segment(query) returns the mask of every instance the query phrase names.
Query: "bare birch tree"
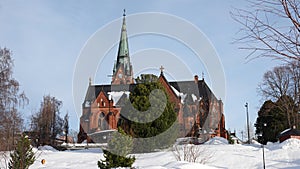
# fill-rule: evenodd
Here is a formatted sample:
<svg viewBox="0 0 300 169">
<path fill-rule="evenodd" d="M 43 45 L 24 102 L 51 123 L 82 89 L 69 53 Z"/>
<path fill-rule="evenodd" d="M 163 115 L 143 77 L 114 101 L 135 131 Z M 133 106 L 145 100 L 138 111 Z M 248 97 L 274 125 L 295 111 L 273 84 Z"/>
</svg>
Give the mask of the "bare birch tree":
<svg viewBox="0 0 300 169">
<path fill-rule="evenodd" d="M 242 25 L 242 27 L 239 32 L 240 37 L 236 40 L 242 44 L 241 49 L 249 50 L 250 52 L 246 59 L 250 59 L 264 57 L 268 57 L 285 61 L 289 62 L 294 61 L 300 61 L 300 0 L 249 0 L 249 6 L 246 7 L 246 9 L 236 9 L 231 12 L 233 19 Z"/>
<path fill-rule="evenodd" d="M 295 62 L 288 63 L 282 66 L 278 66 L 269 71 L 264 74 L 262 82 L 259 84 L 258 91 L 265 101 L 270 99 L 274 102 L 280 101 L 279 107 L 282 111 L 286 113 L 287 121 L 288 125 L 291 127 L 294 125 L 299 126 L 299 122 L 300 100 L 300 62 L 295 61 Z"/>
<path fill-rule="evenodd" d="M 20 92 L 19 86 L 19 82 L 13 78 L 13 60 L 11 56 L 12 55 L 10 50 L 6 48 L 0 48 L 0 146 L 0 150 L 13 150 L 15 141 L 17 135 L 19 135 L 22 129 L 23 125 L 23 120 L 21 115 L 18 109 L 28 103 L 28 99 L 25 95 L 24 92 Z"/>
<path fill-rule="evenodd" d="M 41 106 L 39 111 L 34 115 L 32 116 L 31 120 L 32 128 L 32 132 L 35 133 L 35 134 L 37 138 L 33 139 L 38 143 L 35 144 L 39 145 L 43 145 L 47 144 L 50 145 L 54 145 L 54 142 L 58 134 L 60 134 L 63 130 L 63 120 L 60 116 L 60 112 L 59 111 L 62 105 L 62 101 L 60 101 L 54 97 L 48 95 L 43 97 L 43 101 L 41 102 Z"/>
</svg>

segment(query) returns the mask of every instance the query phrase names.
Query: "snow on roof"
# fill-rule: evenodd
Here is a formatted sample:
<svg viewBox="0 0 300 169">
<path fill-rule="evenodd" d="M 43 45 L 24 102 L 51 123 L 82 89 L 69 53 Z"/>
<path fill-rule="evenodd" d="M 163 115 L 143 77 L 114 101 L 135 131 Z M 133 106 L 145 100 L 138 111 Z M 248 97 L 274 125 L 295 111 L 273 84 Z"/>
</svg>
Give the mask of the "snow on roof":
<svg viewBox="0 0 300 169">
<path fill-rule="evenodd" d="M 181 97 L 181 102 L 183 105 L 184 102 L 185 97 L 186 99 L 187 94 L 182 93 L 177 90 L 172 86 L 170 85 L 175 94 L 179 97 Z"/>
<path fill-rule="evenodd" d="M 118 130 L 112 129 L 110 130 L 106 130 L 98 131 L 87 135 L 89 135 L 90 136 L 102 133 L 107 133 L 116 131 Z"/>
<path fill-rule="evenodd" d="M 184 99 L 186 98 L 187 94 L 188 93 L 183 93 L 179 92 L 176 88 L 171 85 L 170 84 L 171 88 L 178 97 L 181 97 L 181 103 L 184 104 Z M 194 102 L 198 100 L 197 96 L 194 94 L 191 95 Z M 201 100 L 201 97 L 198 99 Z"/>
<path fill-rule="evenodd" d="M 128 98 L 130 93 L 129 91 L 110 91 L 112 92 L 108 92 L 109 97 L 112 99 L 113 99 L 114 103 L 113 107 L 114 105 L 115 107 L 115 105 L 119 100 L 123 94 L 126 94 Z"/>
<path fill-rule="evenodd" d="M 197 96 L 194 94 L 192 94 L 192 97 L 194 102 L 198 100 Z"/>
<path fill-rule="evenodd" d="M 180 95 L 180 92 L 177 90 L 171 85 L 170 85 L 175 94 L 178 96 Z"/>
<path fill-rule="evenodd" d="M 300 136 L 300 130 L 298 130 L 294 128 L 289 128 L 291 129 L 287 129 L 280 133 L 279 136 L 280 137 L 291 135 L 296 136 Z"/>
<path fill-rule="evenodd" d="M 291 130 L 291 128 L 287 128 L 289 129 L 286 129 L 280 133 L 280 135 L 287 132 L 287 131 Z"/>
</svg>

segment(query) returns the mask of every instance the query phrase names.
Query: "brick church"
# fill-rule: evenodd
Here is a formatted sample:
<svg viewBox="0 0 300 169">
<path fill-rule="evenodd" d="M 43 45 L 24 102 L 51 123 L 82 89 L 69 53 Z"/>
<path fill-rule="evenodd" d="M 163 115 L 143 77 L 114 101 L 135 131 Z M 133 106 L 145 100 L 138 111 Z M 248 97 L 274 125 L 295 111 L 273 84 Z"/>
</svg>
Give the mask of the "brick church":
<svg viewBox="0 0 300 169">
<path fill-rule="evenodd" d="M 87 139 L 90 142 L 106 142 L 111 132 L 116 130 L 122 107 L 125 99 L 129 97 L 130 92 L 133 91 L 136 85 L 133 74 L 133 67 L 130 59 L 125 18 L 125 14 L 124 12 L 120 39 L 116 62 L 114 64 L 111 84 L 95 85 L 90 81 L 82 107 L 82 115 L 80 118 L 80 131 L 78 135 L 78 141 L 79 143 Z M 189 81 L 168 81 L 164 75 L 163 68 L 162 66 L 158 80 L 165 89 L 170 100 L 174 105 L 178 120 L 179 126 L 179 137 L 196 137 L 201 138 L 205 141 L 212 137 L 217 136 L 227 138 L 227 132 L 225 128 L 225 118 L 223 112 L 223 102 L 216 97 L 205 82 L 204 78 L 200 79 L 196 75 Z"/>
</svg>

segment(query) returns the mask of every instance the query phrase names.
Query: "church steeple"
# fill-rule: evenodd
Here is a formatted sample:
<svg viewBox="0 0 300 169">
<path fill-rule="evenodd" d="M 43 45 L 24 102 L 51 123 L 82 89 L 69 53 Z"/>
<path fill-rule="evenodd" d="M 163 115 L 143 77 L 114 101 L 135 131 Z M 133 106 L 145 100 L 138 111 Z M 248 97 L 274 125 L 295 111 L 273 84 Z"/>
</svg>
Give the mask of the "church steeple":
<svg viewBox="0 0 300 169">
<path fill-rule="evenodd" d="M 113 71 L 112 84 L 129 84 L 133 83 L 133 75 L 132 66 L 130 60 L 129 51 L 127 33 L 126 24 L 125 17 L 126 19 L 125 8 L 124 10 L 123 17 L 123 21 L 121 31 L 121 35 L 119 43 L 118 53 L 117 56 L 117 60 L 114 66 Z"/>
<path fill-rule="evenodd" d="M 126 13 L 125 15 L 125 10 L 124 8 L 123 21 L 123 22 L 121 30 L 121 35 L 119 45 L 118 55 L 117 62 L 118 64 L 121 60 L 122 59 L 127 56 L 129 57 L 128 42 L 126 26 L 126 20 L 125 22 Z"/>
</svg>

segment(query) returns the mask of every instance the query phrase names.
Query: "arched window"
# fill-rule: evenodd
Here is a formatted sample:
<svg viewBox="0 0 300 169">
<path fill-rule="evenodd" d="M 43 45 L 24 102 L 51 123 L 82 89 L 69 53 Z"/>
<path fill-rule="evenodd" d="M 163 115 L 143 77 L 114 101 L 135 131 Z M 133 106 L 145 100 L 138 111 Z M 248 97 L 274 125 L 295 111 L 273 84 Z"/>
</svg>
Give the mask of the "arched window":
<svg viewBox="0 0 300 169">
<path fill-rule="evenodd" d="M 98 119 L 98 129 L 103 130 L 105 130 L 105 122 L 106 124 L 105 120 L 105 116 L 104 112 L 101 112 Z"/>
</svg>

